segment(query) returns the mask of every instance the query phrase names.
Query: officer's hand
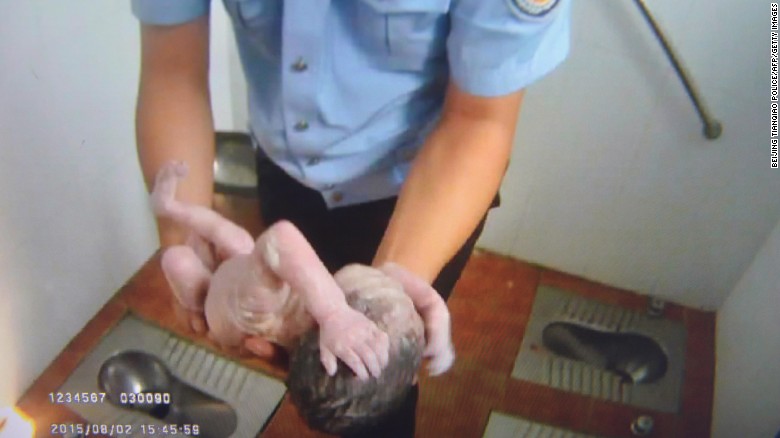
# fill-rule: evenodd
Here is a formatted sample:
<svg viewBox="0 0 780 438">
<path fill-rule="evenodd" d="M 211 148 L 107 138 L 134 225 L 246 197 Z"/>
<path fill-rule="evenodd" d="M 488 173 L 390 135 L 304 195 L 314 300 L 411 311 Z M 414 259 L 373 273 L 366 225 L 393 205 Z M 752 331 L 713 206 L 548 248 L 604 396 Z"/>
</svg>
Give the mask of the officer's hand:
<svg viewBox="0 0 780 438">
<path fill-rule="evenodd" d="M 405 292 L 413 301 L 416 309 L 422 318 L 425 326 L 426 346 L 423 356 L 430 359 L 428 369 L 430 375 L 438 375 L 447 371 L 453 364 L 455 357 L 454 349 L 451 338 L 451 324 L 449 311 L 444 301 L 431 285 L 413 273 L 399 265 L 392 263 L 387 263 L 379 268 L 384 273 L 400 282 Z"/>
</svg>

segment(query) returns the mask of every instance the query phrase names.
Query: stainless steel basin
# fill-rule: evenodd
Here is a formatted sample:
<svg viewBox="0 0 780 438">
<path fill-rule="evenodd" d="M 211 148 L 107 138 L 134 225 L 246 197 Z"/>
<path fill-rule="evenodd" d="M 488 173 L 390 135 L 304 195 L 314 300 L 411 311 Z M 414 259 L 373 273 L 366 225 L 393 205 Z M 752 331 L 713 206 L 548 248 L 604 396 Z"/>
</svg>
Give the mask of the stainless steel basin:
<svg viewBox="0 0 780 438">
<path fill-rule="evenodd" d="M 621 377 L 624 383 L 637 384 L 656 382 L 666 374 L 668 366 L 667 356 L 657 342 L 647 336 L 631 333 L 608 332 L 565 322 L 554 322 L 544 327 L 542 335 L 543 345 L 556 354 L 572 359 L 585 362 L 597 367 L 616 373 Z"/>
<path fill-rule="evenodd" d="M 104 362 L 98 374 L 98 386 L 106 393 L 106 397 L 111 403 L 124 409 L 132 409 L 163 421 L 166 424 L 175 424 L 182 428 L 186 425 L 199 424 L 198 435 L 203 437 L 226 438 L 235 432 L 237 424 L 236 411 L 224 401 L 203 392 L 182 381 L 172 374 L 161 360 L 155 356 L 144 352 L 131 350 L 114 355 Z M 139 397 L 128 395 L 137 393 Z"/>
<path fill-rule="evenodd" d="M 121 426 L 116 428 L 114 436 L 131 437 L 148 437 L 153 427 L 157 434 L 172 434 L 171 425 L 178 427 L 178 436 L 185 429 L 193 430 L 197 427 L 198 432 L 189 434 L 201 437 L 254 437 L 260 433 L 280 402 L 286 390 L 283 382 L 250 369 L 133 316 L 128 316 L 118 323 L 82 361 L 58 391 L 64 393 L 96 393 L 105 395 L 99 403 L 68 403 L 68 407 L 92 424 Z M 161 431 L 163 426 L 169 427 L 167 432 Z"/>
<path fill-rule="evenodd" d="M 251 138 L 249 134 L 238 132 L 216 132 L 216 146 L 214 166 L 214 189 L 216 193 L 248 197 L 257 197 L 257 177 L 255 153 Z"/>
<path fill-rule="evenodd" d="M 538 288 L 530 316 L 512 372 L 512 377 L 555 388 L 624 404 L 671 413 L 679 412 L 685 365 L 686 331 L 681 322 L 650 316 L 583 297 L 574 293 L 543 285 Z"/>
</svg>

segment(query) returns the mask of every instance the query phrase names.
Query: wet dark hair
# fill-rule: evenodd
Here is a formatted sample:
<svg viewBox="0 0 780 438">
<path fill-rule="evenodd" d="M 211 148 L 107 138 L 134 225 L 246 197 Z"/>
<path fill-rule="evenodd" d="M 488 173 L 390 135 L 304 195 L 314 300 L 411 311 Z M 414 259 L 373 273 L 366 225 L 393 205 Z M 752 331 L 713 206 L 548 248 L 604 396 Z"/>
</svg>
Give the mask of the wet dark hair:
<svg viewBox="0 0 780 438">
<path fill-rule="evenodd" d="M 365 381 L 359 380 L 348 366 L 339 360 L 337 373 L 333 376 L 328 376 L 320 361 L 319 340 L 318 331 L 316 327 L 305 334 L 291 356 L 289 374 L 286 382 L 291 400 L 310 427 L 323 432 L 339 435 L 351 434 L 377 424 L 398 409 L 411 389 L 413 380 L 421 362 L 424 340 L 422 321 L 410 302 L 387 299 L 380 296 L 366 297 L 357 292 L 346 296 L 350 306 L 364 314 L 388 334 L 390 343 L 388 363 L 378 379 L 372 377 Z M 400 312 L 392 307 L 400 305 L 412 307 Z"/>
</svg>

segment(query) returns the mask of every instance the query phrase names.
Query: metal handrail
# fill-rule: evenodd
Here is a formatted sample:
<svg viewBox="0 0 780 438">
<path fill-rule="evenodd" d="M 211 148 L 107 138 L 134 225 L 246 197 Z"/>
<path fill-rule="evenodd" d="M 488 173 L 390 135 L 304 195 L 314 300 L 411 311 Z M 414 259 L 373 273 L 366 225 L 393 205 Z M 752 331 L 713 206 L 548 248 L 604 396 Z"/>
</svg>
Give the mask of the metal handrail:
<svg viewBox="0 0 780 438">
<path fill-rule="evenodd" d="M 721 135 L 723 128 L 721 123 L 711 115 L 706 104 L 682 63 L 645 4 L 643 0 L 634 0 L 641 12 L 644 18 L 648 23 L 674 68 L 694 106 L 704 126 L 703 133 L 706 138 L 712 140 L 716 139 Z"/>
</svg>

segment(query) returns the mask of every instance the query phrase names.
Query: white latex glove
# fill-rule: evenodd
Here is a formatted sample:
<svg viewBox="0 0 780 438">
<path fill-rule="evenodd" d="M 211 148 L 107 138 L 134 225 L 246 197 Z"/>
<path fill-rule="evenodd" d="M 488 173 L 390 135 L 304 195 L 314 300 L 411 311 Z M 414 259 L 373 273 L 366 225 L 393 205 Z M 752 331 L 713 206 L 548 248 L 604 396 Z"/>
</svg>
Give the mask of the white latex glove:
<svg viewBox="0 0 780 438">
<path fill-rule="evenodd" d="M 434 376 L 446 372 L 454 363 L 455 353 L 451 338 L 451 326 L 450 315 L 445 302 L 432 286 L 418 276 L 399 265 L 392 263 L 387 263 L 378 268 L 383 272 L 401 283 L 407 295 L 409 295 L 423 320 L 425 328 L 426 344 L 423 356 L 430 359 L 427 367 L 429 374 Z"/>
</svg>

